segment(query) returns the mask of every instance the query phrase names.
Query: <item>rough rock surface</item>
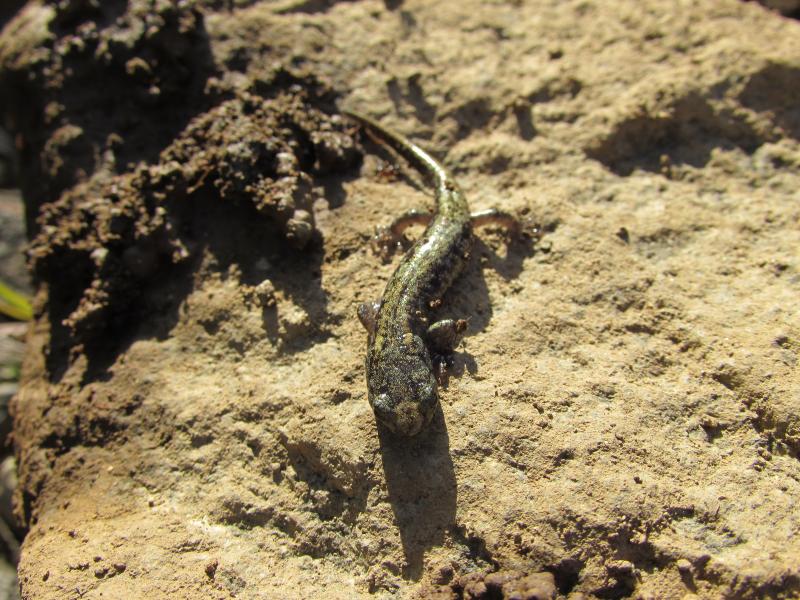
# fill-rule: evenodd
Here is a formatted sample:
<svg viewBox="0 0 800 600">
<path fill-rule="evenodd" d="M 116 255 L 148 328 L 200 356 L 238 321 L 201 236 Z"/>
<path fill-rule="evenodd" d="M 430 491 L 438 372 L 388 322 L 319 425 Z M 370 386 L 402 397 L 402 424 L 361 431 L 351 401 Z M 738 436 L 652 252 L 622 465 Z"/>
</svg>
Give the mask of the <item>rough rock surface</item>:
<svg viewBox="0 0 800 600">
<path fill-rule="evenodd" d="M 22 293 L 28 293 L 30 285 L 28 274 L 26 269 L 24 256 L 20 250 L 25 245 L 25 231 L 23 223 L 23 207 L 18 190 L 0 189 L 0 242 L 0 278 L 5 284 Z"/>
<path fill-rule="evenodd" d="M 27 204 L 37 319 L 30 332 L 21 391 L 13 405 L 20 476 L 17 511 L 30 529 L 22 550 L 20 581 L 24 598 L 233 598 L 379 597 L 568 598 L 796 597 L 800 592 L 800 321 L 800 202 L 800 24 L 752 2 L 567 1 L 503 2 L 413 0 L 133 1 L 65 0 L 30 3 L 0 34 L 0 85 L 10 90 L 2 109 L 20 140 L 21 183 Z M 471 320 L 431 429 L 410 441 L 377 430 L 362 381 L 365 335 L 353 314 L 358 302 L 378 297 L 392 269 L 369 250 L 371 232 L 399 212 L 431 202 L 366 147 L 337 110 L 345 106 L 368 113 L 431 149 L 455 173 L 475 209 L 499 206 L 540 222 L 543 237 L 530 249 L 489 230 L 441 310 Z"/>
</svg>

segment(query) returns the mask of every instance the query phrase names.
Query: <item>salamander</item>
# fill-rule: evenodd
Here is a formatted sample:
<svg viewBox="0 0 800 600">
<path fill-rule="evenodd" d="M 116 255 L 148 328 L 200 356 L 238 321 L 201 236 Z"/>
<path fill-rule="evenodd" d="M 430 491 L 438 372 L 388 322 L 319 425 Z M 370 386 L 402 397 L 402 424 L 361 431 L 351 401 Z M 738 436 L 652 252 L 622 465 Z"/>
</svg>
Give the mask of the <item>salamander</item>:
<svg viewBox="0 0 800 600">
<path fill-rule="evenodd" d="M 421 236 L 406 253 L 387 283 L 380 301 L 361 304 L 358 308 L 358 317 L 369 333 L 365 365 L 369 401 L 378 421 L 391 431 L 406 436 L 416 436 L 431 419 L 438 402 L 437 383 L 431 353 L 443 354 L 453 349 L 466 327 L 466 321 L 447 319 L 431 323 L 428 316 L 430 309 L 438 305 L 442 296 L 466 266 L 473 242 L 473 225 L 494 222 L 515 229 L 516 221 L 511 215 L 494 209 L 471 216 L 465 196 L 448 171 L 425 151 L 401 135 L 356 112 L 346 111 L 346 115 L 358 122 L 377 142 L 387 146 L 406 160 L 431 182 L 435 192 L 435 209 L 433 213 L 412 211 L 396 219 L 383 235 L 390 239 L 398 239 L 409 225 L 422 223 L 427 225 Z"/>
</svg>

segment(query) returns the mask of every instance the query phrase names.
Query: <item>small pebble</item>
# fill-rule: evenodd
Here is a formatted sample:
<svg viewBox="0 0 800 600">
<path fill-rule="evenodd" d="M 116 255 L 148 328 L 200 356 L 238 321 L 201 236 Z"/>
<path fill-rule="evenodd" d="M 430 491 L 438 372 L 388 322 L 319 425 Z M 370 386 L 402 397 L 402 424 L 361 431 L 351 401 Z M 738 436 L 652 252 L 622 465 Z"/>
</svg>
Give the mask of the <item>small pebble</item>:
<svg viewBox="0 0 800 600">
<path fill-rule="evenodd" d="M 622 560 L 614 560 L 606 563 L 605 567 L 608 572 L 614 575 L 632 575 L 635 571 L 635 566 L 630 561 Z"/>
<path fill-rule="evenodd" d="M 692 571 L 692 564 L 687 559 L 683 558 L 676 561 L 676 566 L 678 570 L 681 574 L 690 574 Z"/>
<path fill-rule="evenodd" d="M 219 564 L 219 560 L 215 559 L 206 564 L 205 568 L 205 572 L 208 577 L 212 579 L 214 578 Z"/>
<path fill-rule="evenodd" d="M 263 307 L 270 307 L 274 306 L 276 302 L 275 295 L 275 288 L 273 282 L 268 279 L 264 279 L 255 289 L 256 297 L 259 304 Z"/>
</svg>

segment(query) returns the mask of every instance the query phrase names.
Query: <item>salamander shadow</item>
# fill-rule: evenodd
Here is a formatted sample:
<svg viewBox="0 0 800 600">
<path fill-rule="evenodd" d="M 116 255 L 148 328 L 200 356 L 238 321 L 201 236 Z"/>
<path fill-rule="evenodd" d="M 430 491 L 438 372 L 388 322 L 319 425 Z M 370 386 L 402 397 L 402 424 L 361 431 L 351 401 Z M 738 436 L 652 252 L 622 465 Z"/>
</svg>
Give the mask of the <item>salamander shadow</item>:
<svg viewBox="0 0 800 600">
<path fill-rule="evenodd" d="M 444 544 L 446 532 L 455 524 L 457 488 L 452 461 L 449 450 L 449 438 L 442 410 L 438 407 L 431 424 L 416 437 L 404 438 L 396 435 L 379 426 L 380 447 L 390 503 L 399 529 L 406 562 L 401 575 L 406 579 L 417 580 L 422 576 L 424 555 L 427 549 Z"/>
<path fill-rule="evenodd" d="M 444 306 L 435 316 L 436 320 L 446 318 L 467 320 L 468 324 L 463 344 L 459 346 L 453 354 L 447 357 L 448 370 L 445 376 L 445 388 L 448 377 L 461 377 L 465 370 L 474 375 L 478 371 L 479 365 L 469 351 L 471 336 L 483 331 L 492 324 L 494 312 L 486 278 L 487 272 L 494 271 L 507 283 L 517 278 L 522 270 L 524 260 L 534 254 L 535 243 L 530 240 L 507 240 L 491 246 L 476 236 L 471 257 L 464 271 L 444 297 Z M 510 293 L 507 288 L 500 293 Z"/>
</svg>

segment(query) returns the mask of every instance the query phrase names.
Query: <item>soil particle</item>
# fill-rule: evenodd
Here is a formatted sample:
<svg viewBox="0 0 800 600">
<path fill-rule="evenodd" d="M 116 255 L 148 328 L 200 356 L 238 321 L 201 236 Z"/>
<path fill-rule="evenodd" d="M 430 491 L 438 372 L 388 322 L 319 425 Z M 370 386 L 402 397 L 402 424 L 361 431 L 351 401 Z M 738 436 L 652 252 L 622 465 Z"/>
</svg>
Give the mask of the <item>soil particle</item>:
<svg viewBox="0 0 800 600">
<path fill-rule="evenodd" d="M 443 600 L 448 599 L 454 599 L 487 600 L 491 599 L 504 600 L 551 600 L 557 597 L 557 592 L 553 575 L 548 572 L 534 573 L 528 574 L 516 571 L 498 571 L 491 573 L 475 573 L 461 577 L 447 586 L 423 590 L 420 597 L 431 597 Z"/>
</svg>

